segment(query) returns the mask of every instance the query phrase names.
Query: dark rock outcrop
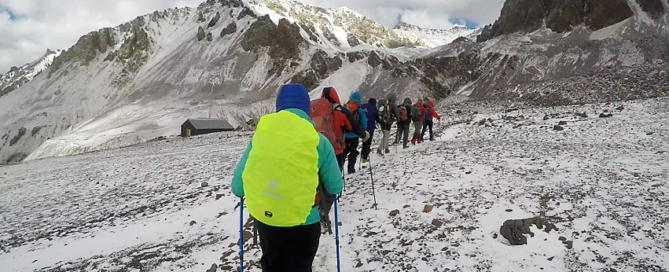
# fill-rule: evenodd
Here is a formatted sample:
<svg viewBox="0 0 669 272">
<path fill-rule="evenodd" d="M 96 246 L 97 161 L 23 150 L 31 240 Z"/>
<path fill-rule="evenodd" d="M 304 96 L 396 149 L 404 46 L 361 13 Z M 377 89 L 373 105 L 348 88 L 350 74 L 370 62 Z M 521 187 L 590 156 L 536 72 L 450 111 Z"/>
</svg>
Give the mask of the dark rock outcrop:
<svg viewBox="0 0 669 272">
<path fill-rule="evenodd" d="M 215 16 L 212 18 L 208 24 L 208 28 L 214 27 L 217 24 L 221 17 L 220 12 L 216 12 Z"/>
<path fill-rule="evenodd" d="M 343 63 L 341 59 L 337 56 L 330 58 L 327 53 L 322 50 L 318 50 L 313 56 L 310 63 L 312 69 L 323 79 L 329 72 L 333 72 L 337 70 L 341 67 Z"/>
<path fill-rule="evenodd" d="M 68 62 L 75 63 L 79 63 L 82 65 L 88 65 L 96 57 L 98 53 L 105 53 L 109 47 L 111 47 L 115 45 L 113 30 L 110 28 L 104 28 L 100 30 L 91 32 L 81 37 L 74 46 L 73 46 L 56 58 L 54 60 L 49 71 L 49 75 L 53 74 L 63 65 Z"/>
<path fill-rule="evenodd" d="M 632 16 L 633 12 L 625 0 L 609 0 L 605 1 L 593 0 L 507 0 L 504 5 L 499 18 L 494 24 L 487 26 L 478 37 L 476 41 L 485 41 L 498 36 L 519 32 L 530 32 L 538 29 L 545 23 L 547 28 L 560 33 L 572 30 L 574 26 L 585 25 L 594 31 L 615 24 Z"/>
<path fill-rule="evenodd" d="M 211 32 L 209 32 L 206 37 L 207 41 L 211 42 L 213 40 L 213 36 Z"/>
<path fill-rule="evenodd" d="M 204 28 L 201 27 L 203 26 L 199 26 L 198 29 L 197 33 L 197 37 L 198 41 L 202 41 L 205 37 L 205 33 Z"/>
<path fill-rule="evenodd" d="M 669 12 L 669 11 L 665 11 L 664 7 L 661 0 L 636 0 L 636 2 L 640 5 L 641 9 L 649 15 L 652 17 L 650 18 L 656 19 L 660 18 L 665 12 Z"/>
<path fill-rule="evenodd" d="M 250 9 L 247 7 L 245 7 L 240 13 L 237 17 L 237 20 L 241 20 L 243 18 L 247 16 L 254 17 L 254 18 L 257 17 L 255 13 Z"/>
<path fill-rule="evenodd" d="M 228 24 L 222 31 L 220 35 L 221 35 L 222 38 L 223 36 L 231 34 L 236 33 L 237 29 L 237 26 L 235 22 L 231 22 L 233 23 Z"/>
<path fill-rule="evenodd" d="M 261 47 L 269 47 L 269 55 L 276 63 L 288 59 L 294 59 L 299 58 L 300 52 L 299 44 L 303 42 L 300 32 L 300 28 L 295 24 L 291 24 L 288 20 L 284 19 L 279 20 L 278 26 L 274 24 L 267 14 L 253 23 L 245 33 L 241 45 L 244 50 L 256 53 Z"/>
<path fill-rule="evenodd" d="M 553 224 L 549 223 L 546 219 L 540 218 L 529 218 L 527 219 L 508 220 L 504 222 L 500 229 L 500 234 L 505 238 L 513 245 L 523 245 L 527 244 L 527 237 L 524 235 L 527 234 L 533 237 L 534 233 L 528 228 L 534 224 L 538 228 L 548 233 L 553 230 L 557 229 Z"/>
</svg>

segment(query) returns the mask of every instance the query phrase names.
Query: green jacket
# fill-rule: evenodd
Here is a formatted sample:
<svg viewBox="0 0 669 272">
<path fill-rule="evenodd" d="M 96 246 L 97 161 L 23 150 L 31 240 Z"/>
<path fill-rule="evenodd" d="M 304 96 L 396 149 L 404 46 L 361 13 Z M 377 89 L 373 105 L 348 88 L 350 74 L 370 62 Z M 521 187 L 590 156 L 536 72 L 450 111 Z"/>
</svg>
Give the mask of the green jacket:
<svg viewBox="0 0 669 272">
<path fill-rule="evenodd" d="M 331 194 L 339 194 L 343 188 L 343 182 L 334 151 L 330 141 L 323 135 L 318 133 L 320 140 L 317 147 L 318 159 L 319 178 L 327 192 Z M 252 149 L 252 141 L 250 141 L 234 173 L 231 186 L 232 192 L 239 197 L 244 197 L 244 188 L 242 175 L 244 172 L 247 160 Z M 318 211 L 318 207 L 313 207 L 306 220 L 302 225 L 309 225 L 314 224 L 320 221 L 320 217 Z M 291 108 L 286 110 L 312 123 L 308 115 L 301 110 Z M 314 189 L 314 194 L 317 192 Z"/>
</svg>

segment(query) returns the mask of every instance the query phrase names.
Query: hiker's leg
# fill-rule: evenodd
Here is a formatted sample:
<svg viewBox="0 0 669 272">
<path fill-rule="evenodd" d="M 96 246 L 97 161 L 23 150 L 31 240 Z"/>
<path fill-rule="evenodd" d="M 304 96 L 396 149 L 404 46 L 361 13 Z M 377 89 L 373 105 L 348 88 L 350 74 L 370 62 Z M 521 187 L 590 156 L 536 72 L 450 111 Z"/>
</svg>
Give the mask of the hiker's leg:
<svg viewBox="0 0 669 272">
<path fill-rule="evenodd" d="M 382 139 L 380 144 L 378 148 L 378 150 L 382 152 L 386 149 L 388 148 L 388 144 L 390 131 L 383 128 L 382 131 Z"/>
<path fill-rule="evenodd" d="M 257 223 L 260 244 L 262 251 L 261 264 L 264 272 L 284 271 L 284 255 L 283 255 L 285 243 L 284 242 L 284 235 L 281 231 L 281 228 L 273 227 L 266 225 L 259 221 Z"/>
<path fill-rule="evenodd" d="M 336 155 L 336 157 L 338 164 L 340 172 L 343 170 L 344 162 L 344 157 L 343 153 L 341 154 Z"/>
<path fill-rule="evenodd" d="M 399 144 L 400 139 L 401 135 L 401 126 L 399 122 L 397 125 L 397 128 L 395 140 L 395 144 Z"/>
<path fill-rule="evenodd" d="M 408 138 L 408 136 L 410 128 L 410 123 L 407 123 L 403 125 L 403 146 L 407 146 L 409 141 Z"/>
<path fill-rule="evenodd" d="M 428 120 L 424 120 L 423 125 L 423 126 L 420 137 L 422 141 L 423 139 L 424 141 L 424 137 L 427 127 L 427 122 L 429 122 Z"/>
<path fill-rule="evenodd" d="M 321 232 L 321 228 L 320 224 L 313 224 L 311 225 L 299 226 L 287 228 L 286 235 L 286 244 L 284 256 L 284 266 L 282 271 L 311 272 L 313 261 L 318 249 Z"/>
<path fill-rule="evenodd" d="M 368 161 L 371 148 L 374 131 L 370 132 L 370 137 L 367 142 L 363 142 L 361 158 Z"/>
<path fill-rule="evenodd" d="M 428 126 L 429 124 L 429 128 L 430 140 L 433 141 L 434 141 L 433 128 L 433 122 L 434 124 L 433 120 L 430 120 Z"/>
<path fill-rule="evenodd" d="M 351 145 L 350 147 L 351 142 L 351 138 L 345 138 L 345 148 L 343 154 L 343 159 L 346 160 L 346 159 L 349 155 L 352 149 Z"/>
<path fill-rule="evenodd" d="M 348 139 L 350 148 L 349 153 L 350 151 L 348 158 L 348 172 L 351 173 L 355 172 L 355 164 L 357 160 L 357 155 L 358 157 L 359 153 L 357 150 L 357 147 L 359 143 L 359 138 L 350 138 L 352 139 Z"/>
</svg>

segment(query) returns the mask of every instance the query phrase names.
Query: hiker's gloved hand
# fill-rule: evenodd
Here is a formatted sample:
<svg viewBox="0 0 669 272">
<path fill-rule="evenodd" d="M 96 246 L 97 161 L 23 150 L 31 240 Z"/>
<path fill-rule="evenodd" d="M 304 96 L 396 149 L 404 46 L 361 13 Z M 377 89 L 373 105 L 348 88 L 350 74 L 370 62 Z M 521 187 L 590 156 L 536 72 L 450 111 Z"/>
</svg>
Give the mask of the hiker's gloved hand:
<svg viewBox="0 0 669 272">
<path fill-rule="evenodd" d="M 370 136 L 369 132 L 365 131 L 365 137 L 363 138 L 363 142 L 367 142 L 365 141 L 369 140 Z"/>
</svg>

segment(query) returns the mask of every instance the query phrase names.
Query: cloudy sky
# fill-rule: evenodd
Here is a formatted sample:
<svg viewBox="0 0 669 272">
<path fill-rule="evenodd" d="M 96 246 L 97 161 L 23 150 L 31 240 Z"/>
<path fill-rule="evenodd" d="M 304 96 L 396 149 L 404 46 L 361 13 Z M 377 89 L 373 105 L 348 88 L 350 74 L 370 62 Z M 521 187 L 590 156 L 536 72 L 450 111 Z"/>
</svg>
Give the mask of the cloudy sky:
<svg viewBox="0 0 669 272">
<path fill-rule="evenodd" d="M 140 15 L 173 7 L 196 6 L 205 0 L 0 0 L 0 73 L 6 73 L 11 66 L 19 66 L 32 61 L 44 54 L 47 49 L 66 49 L 73 45 L 79 37 L 91 31 L 106 27 L 119 25 Z M 456 24 L 465 24 L 471 27 L 480 26 L 491 23 L 498 17 L 504 0 L 300 0 L 306 4 L 324 7 L 333 7 L 346 6 L 387 26 L 391 27 L 400 20 L 409 23 L 428 28 L 449 28 Z"/>
</svg>

